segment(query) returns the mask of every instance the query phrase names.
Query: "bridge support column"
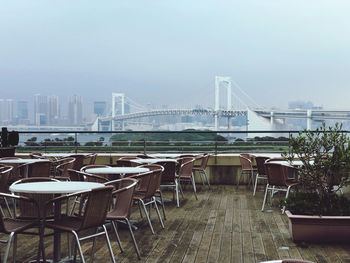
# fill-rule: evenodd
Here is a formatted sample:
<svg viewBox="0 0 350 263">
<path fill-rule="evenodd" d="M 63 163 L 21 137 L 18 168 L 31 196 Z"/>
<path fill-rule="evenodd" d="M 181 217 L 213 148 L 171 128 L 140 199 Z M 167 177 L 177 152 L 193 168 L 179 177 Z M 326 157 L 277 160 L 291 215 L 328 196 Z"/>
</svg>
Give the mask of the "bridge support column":
<svg viewBox="0 0 350 263">
<path fill-rule="evenodd" d="M 312 117 L 311 119 L 312 114 L 312 110 L 307 110 L 307 130 L 311 130 L 312 128 Z"/>
<path fill-rule="evenodd" d="M 272 127 L 274 124 L 274 112 L 270 112 L 270 123 Z"/>
<path fill-rule="evenodd" d="M 231 117 L 228 117 L 227 120 L 227 125 L 229 132 L 231 129 Z"/>
</svg>

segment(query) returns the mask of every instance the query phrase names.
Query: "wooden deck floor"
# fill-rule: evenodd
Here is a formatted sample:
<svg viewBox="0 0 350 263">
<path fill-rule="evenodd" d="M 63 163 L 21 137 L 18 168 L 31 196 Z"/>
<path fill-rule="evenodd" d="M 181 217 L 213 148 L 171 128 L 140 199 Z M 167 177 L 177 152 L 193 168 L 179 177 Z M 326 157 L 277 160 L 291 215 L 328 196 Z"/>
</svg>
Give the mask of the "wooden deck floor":
<svg viewBox="0 0 350 263">
<path fill-rule="evenodd" d="M 263 193 L 258 191 L 256 197 L 252 197 L 252 191 L 242 187 L 237 190 L 234 186 L 212 186 L 209 191 L 206 186 L 199 189 L 199 201 L 195 200 L 193 193 L 189 191 L 185 191 L 185 196 L 179 209 L 172 203 L 167 204 L 167 219 L 165 223 L 165 229 L 161 229 L 154 211 L 152 215 L 152 221 L 157 235 L 152 234 L 144 219 L 141 219 L 135 206 L 131 219 L 142 220 L 140 228 L 134 232 L 141 251 L 142 260 L 138 260 L 129 235 L 127 229 L 120 229 L 119 231 L 125 252 L 120 253 L 113 232 L 109 232 L 117 262 L 232 262 L 258 262 L 266 260 L 289 258 L 294 258 L 310 260 L 316 262 L 350 262 L 350 245 L 314 245 L 309 244 L 297 245 L 293 243 L 288 232 L 287 217 L 281 214 L 277 207 L 272 208 L 272 212 L 260 212 Z M 35 258 L 37 238 L 20 235 L 18 241 L 17 262 L 24 262 Z M 103 237 L 98 237 L 97 242 L 97 249 L 95 255 L 95 262 L 111 262 Z M 48 257 L 52 256 L 52 238 L 47 238 L 45 244 Z M 88 260 L 92 244 L 88 242 L 83 245 L 84 252 Z M 65 254 L 66 238 L 62 236 L 63 252 Z M 4 251 L 4 244 L 1 248 L 2 256 Z M 171 197 L 171 193 L 166 193 L 166 197 Z"/>
</svg>

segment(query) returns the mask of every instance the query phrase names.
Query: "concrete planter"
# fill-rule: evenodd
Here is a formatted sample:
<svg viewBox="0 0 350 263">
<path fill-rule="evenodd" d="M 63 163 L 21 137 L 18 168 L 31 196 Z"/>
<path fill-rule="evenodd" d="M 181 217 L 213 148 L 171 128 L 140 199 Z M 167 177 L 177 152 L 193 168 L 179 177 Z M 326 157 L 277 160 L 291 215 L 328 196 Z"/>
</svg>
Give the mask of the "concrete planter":
<svg viewBox="0 0 350 263">
<path fill-rule="evenodd" d="M 338 242 L 350 242 L 350 216 L 319 216 L 297 215 L 293 215 L 290 211 L 286 211 L 286 215 L 288 216 L 289 220 L 289 228 L 292 238 L 294 242 L 303 242 L 301 241 L 317 243 Z"/>
</svg>

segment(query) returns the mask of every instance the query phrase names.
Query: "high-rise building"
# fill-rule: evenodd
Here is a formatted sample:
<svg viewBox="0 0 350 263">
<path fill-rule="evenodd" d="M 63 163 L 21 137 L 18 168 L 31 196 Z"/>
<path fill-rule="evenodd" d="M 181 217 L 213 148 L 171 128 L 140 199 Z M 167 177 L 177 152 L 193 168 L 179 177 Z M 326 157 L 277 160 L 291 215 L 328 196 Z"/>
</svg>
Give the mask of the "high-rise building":
<svg viewBox="0 0 350 263">
<path fill-rule="evenodd" d="M 28 105 L 28 101 L 18 101 L 17 104 L 17 112 L 16 114 L 17 124 L 23 124 L 28 125 L 29 123 Z"/>
<path fill-rule="evenodd" d="M 69 96 L 68 112 L 68 116 L 69 124 L 72 125 L 78 125 L 82 124 L 82 118 L 83 120 L 82 113 L 82 103 L 81 96 L 74 95 L 70 97 Z"/>
<path fill-rule="evenodd" d="M 95 101 L 94 104 L 94 114 L 96 114 L 98 116 L 103 116 L 106 112 L 107 103 L 104 101 Z"/>
<path fill-rule="evenodd" d="M 58 96 L 49 96 L 48 99 L 48 116 L 47 121 L 49 125 L 54 125 L 58 124 L 59 116 L 59 109 Z"/>
<path fill-rule="evenodd" d="M 28 114 L 28 101 L 18 101 L 17 104 L 17 117 L 21 120 L 28 119 L 29 115 Z"/>
<path fill-rule="evenodd" d="M 47 96 L 43 96 L 39 94 L 36 94 L 34 97 L 34 123 L 37 125 L 47 125 L 48 109 L 48 98 Z"/>
<path fill-rule="evenodd" d="M 11 99 L 0 99 L 0 120 L 2 124 L 3 125 L 11 124 L 14 118 L 13 104 L 13 100 Z"/>
</svg>

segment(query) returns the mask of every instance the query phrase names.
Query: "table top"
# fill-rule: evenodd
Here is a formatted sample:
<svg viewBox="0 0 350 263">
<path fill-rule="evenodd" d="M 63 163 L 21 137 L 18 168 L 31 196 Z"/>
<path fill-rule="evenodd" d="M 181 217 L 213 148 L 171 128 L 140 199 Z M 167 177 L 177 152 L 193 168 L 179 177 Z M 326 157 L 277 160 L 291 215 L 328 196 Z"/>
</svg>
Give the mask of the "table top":
<svg viewBox="0 0 350 263">
<path fill-rule="evenodd" d="M 271 163 L 277 163 L 283 165 L 287 165 L 291 166 L 289 165 L 296 166 L 302 166 L 303 164 L 303 162 L 299 160 L 293 160 L 292 163 L 291 163 L 287 161 L 271 161 Z M 313 161 L 310 161 L 310 164 L 313 164 Z"/>
<path fill-rule="evenodd" d="M 276 158 L 280 158 L 282 157 L 280 153 L 259 153 L 255 154 L 252 154 L 253 157 L 261 157 Z"/>
<path fill-rule="evenodd" d="M 87 190 L 104 186 L 104 184 L 92 182 L 84 182 L 61 181 L 57 182 L 32 182 L 28 183 L 12 184 L 9 189 L 12 192 L 20 193 L 51 194 L 64 194 L 73 193 L 81 191 Z"/>
<path fill-rule="evenodd" d="M 42 156 L 45 157 L 68 157 L 76 154 L 72 153 L 43 153 Z"/>
<path fill-rule="evenodd" d="M 86 173 L 99 174 L 128 174 L 139 173 L 148 172 L 149 170 L 149 168 L 136 167 L 102 167 L 98 168 L 94 168 L 86 169 L 85 171 Z"/>
<path fill-rule="evenodd" d="M 36 162 L 51 161 L 48 159 L 24 159 L 20 158 L 22 159 L 10 159 L 0 160 L 0 163 L 3 164 L 12 164 L 19 163 L 17 164 L 31 163 Z"/>
<path fill-rule="evenodd" d="M 177 159 L 169 158 L 141 158 L 137 159 L 133 159 L 130 161 L 142 164 L 143 163 L 150 163 L 167 162 L 177 162 Z"/>
<path fill-rule="evenodd" d="M 149 156 L 159 158 L 168 158 L 166 157 L 173 158 L 177 158 L 182 156 L 183 155 L 191 155 L 195 156 L 194 154 L 188 153 L 189 154 L 181 153 L 183 154 L 177 153 L 158 153 L 154 154 L 148 154 Z"/>
</svg>

